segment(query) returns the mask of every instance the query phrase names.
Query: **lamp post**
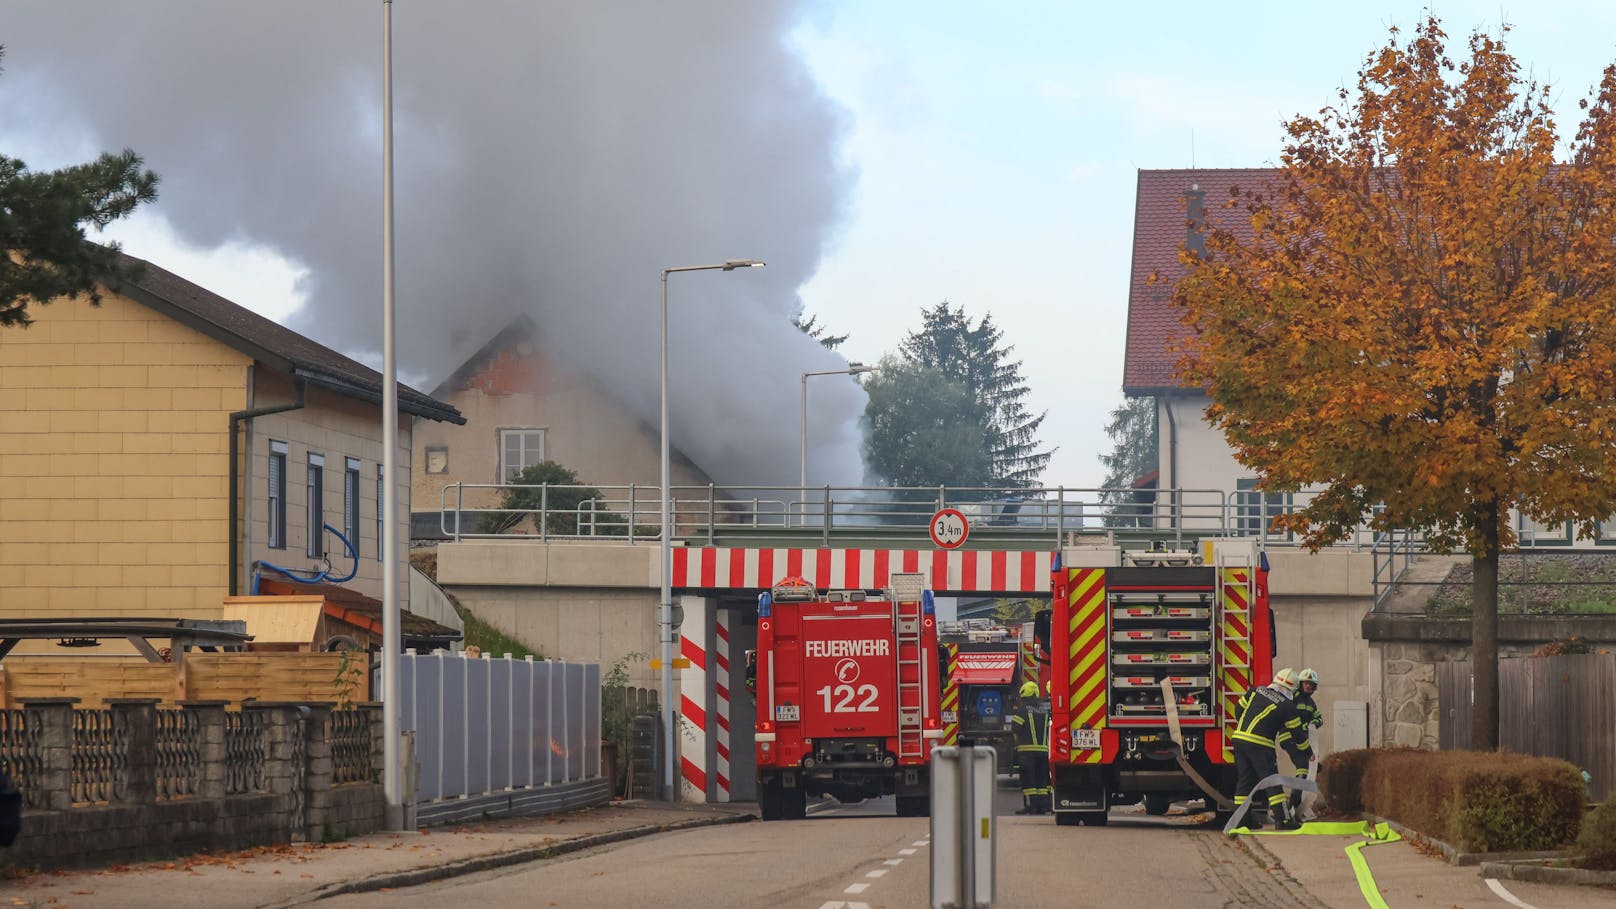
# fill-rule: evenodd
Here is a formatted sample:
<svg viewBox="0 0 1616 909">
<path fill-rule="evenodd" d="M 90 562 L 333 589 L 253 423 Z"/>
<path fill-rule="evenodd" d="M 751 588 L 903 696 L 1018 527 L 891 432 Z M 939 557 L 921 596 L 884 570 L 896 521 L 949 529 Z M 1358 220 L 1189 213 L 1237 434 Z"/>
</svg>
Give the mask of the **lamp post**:
<svg viewBox="0 0 1616 909">
<path fill-rule="evenodd" d="M 868 366 L 854 362 L 847 369 L 802 372 L 801 378 L 800 470 L 799 515 L 801 524 L 806 524 L 806 454 L 808 378 L 812 376 L 837 375 L 849 375 L 853 376 L 878 371 L 880 366 Z M 822 516 L 824 520 L 828 520 L 828 516 Z"/>
<path fill-rule="evenodd" d="M 672 575 L 671 463 L 670 458 L 668 406 L 668 330 L 667 284 L 669 273 L 711 270 L 731 271 L 740 268 L 764 267 L 765 262 L 751 259 L 733 259 L 720 264 L 670 267 L 661 270 L 660 350 L 661 354 L 660 450 L 661 544 L 659 631 L 661 642 L 661 679 L 660 692 L 665 720 L 664 786 L 667 801 L 676 801 L 674 765 L 678 714 L 673 695 L 672 674 L 674 654 L 674 635 L 671 585 Z"/>
</svg>

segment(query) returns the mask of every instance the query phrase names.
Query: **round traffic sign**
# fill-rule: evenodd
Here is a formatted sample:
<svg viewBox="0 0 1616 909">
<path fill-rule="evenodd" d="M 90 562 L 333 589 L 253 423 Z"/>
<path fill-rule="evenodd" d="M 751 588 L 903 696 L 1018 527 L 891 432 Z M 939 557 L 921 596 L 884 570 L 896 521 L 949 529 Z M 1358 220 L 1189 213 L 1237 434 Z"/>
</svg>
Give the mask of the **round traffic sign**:
<svg viewBox="0 0 1616 909">
<path fill-rule="evenodd" d="M 958 509 L 946 508 L 936 512 L 931 519 L 929 527 L 930 537 L 936 546 L 946 549 L 954 549 L 960 547 L 966 541 L 969 531 L 969 522 Z"/>
</svg>

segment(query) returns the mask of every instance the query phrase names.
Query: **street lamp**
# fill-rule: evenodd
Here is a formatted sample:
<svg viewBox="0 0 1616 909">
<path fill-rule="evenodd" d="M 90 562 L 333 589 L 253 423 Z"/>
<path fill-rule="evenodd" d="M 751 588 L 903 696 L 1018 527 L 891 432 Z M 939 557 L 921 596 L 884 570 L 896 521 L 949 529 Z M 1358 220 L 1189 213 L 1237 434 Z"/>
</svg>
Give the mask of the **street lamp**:
<svg viewBox="0 0 1616 909">
<path fill-rule="evenodd" d="M 845 369 L 803 372 L 801 376 L 801 418 L 800 441 L 800 492 L 799 515 L 802 519 L 801 523 L 806 524 L 806 454 L 808 378 L 812 376 L 837 375 L 858 375 L 877 371 L 881 368 L 877 366 L 868 366 L 855 362 Z M 822 516 L 823 520 L 828 520 L 828 516 Z"/>
<path fill-rule="evenodd" d="M 671 591 L 672 567 L 671 475 L 668 408 L 667 282 L 669 273 L 710 270 L 730 271 L 740 268 L 764 267 L 765 262 L 751 259 L 732 259 L 720 264 L 672 267 L 661 269 L 661 321 L 660 338 L 661 360 L 660 458 L 661 522 L 661 559 L 659 632 L 661 637 L 661 695 L 665 720 L 665 792 L 668 801 L 676 801 L 674 765 L 678 714 L 673 696 L 672 673 L 674 654 L 672 595 Z"/>
</svg>

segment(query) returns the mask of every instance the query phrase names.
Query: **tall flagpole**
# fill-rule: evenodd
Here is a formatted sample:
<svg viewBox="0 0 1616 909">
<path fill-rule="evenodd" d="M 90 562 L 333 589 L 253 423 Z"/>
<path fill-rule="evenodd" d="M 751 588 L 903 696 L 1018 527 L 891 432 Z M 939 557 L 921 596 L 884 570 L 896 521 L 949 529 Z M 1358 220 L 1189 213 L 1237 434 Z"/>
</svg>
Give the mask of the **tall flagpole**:
<svg viewBox="0 0 1616 909">
<path fill-rule="evenodd" d="M 382 403 L 383 428 L 382 555 L 383 590 L 382 699 L 383 708 L 385 824 L 393 832 L 404 829 L 404 784 L 401 749 L 401 690 L 399 667 L 401 652 L 401 621 L 398 578 L 399 521 L 397 484 L 398 408 L 395 351 L 395 305 L 392 120 L 391 13 L 392 0 L 383 0 L 383 338 Z"/>
</svg>

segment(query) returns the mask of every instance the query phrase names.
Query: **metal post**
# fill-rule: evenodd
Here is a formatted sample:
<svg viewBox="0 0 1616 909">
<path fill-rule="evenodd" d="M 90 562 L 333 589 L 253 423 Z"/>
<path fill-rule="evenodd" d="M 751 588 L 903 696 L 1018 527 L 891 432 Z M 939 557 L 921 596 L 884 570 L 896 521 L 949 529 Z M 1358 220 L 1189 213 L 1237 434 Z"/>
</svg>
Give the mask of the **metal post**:
<svg viewBox="0 0 1616 909">
<path fill-rule="evenodd" d="M 975 808 L 974 781 L 976 761 L 976 748 L 972 745 L 961 745 L 958 750 L 960 784 L 959 789 L 959 818 L 961 829 L 960 893 L 961 897 L 960 909 L 976 909 L 975 892 Z"/>
<path fill-rule="evenodd" d="M 670 458 L 668 412 L 667 323 L 667 289 L 668 269 L 661 272 L 660 347 L 661 366 L 660 431 L 661 562 L 660 577 L 659 631 L 661 647 L 660 686 L 664 703 L 663 709 L 666 720 L 664 781 L 666 800 L 675 802 L 673 759 L 676 717 L 672 697 L 672 663 L 673 657 L 671 583 L 671 548 Z"/>
<path fill-rule="evenodd" d="M 388 831 L 405 829 L 400 704 L 401 611 L 398 596 L 398 502 L 397 489 L 398 399 L 396 373 L 394 313 L 395 309 L 392 114 L 391 17 L 392 0 L 383 0 L 383 227 L 384 239 L 383 294 L 382 447 L 383 475 L 382 570 L 383 578 L 382 615 L 383 633 L 382 658 L 384 749 L 384 820 Z"/>
</svg>

